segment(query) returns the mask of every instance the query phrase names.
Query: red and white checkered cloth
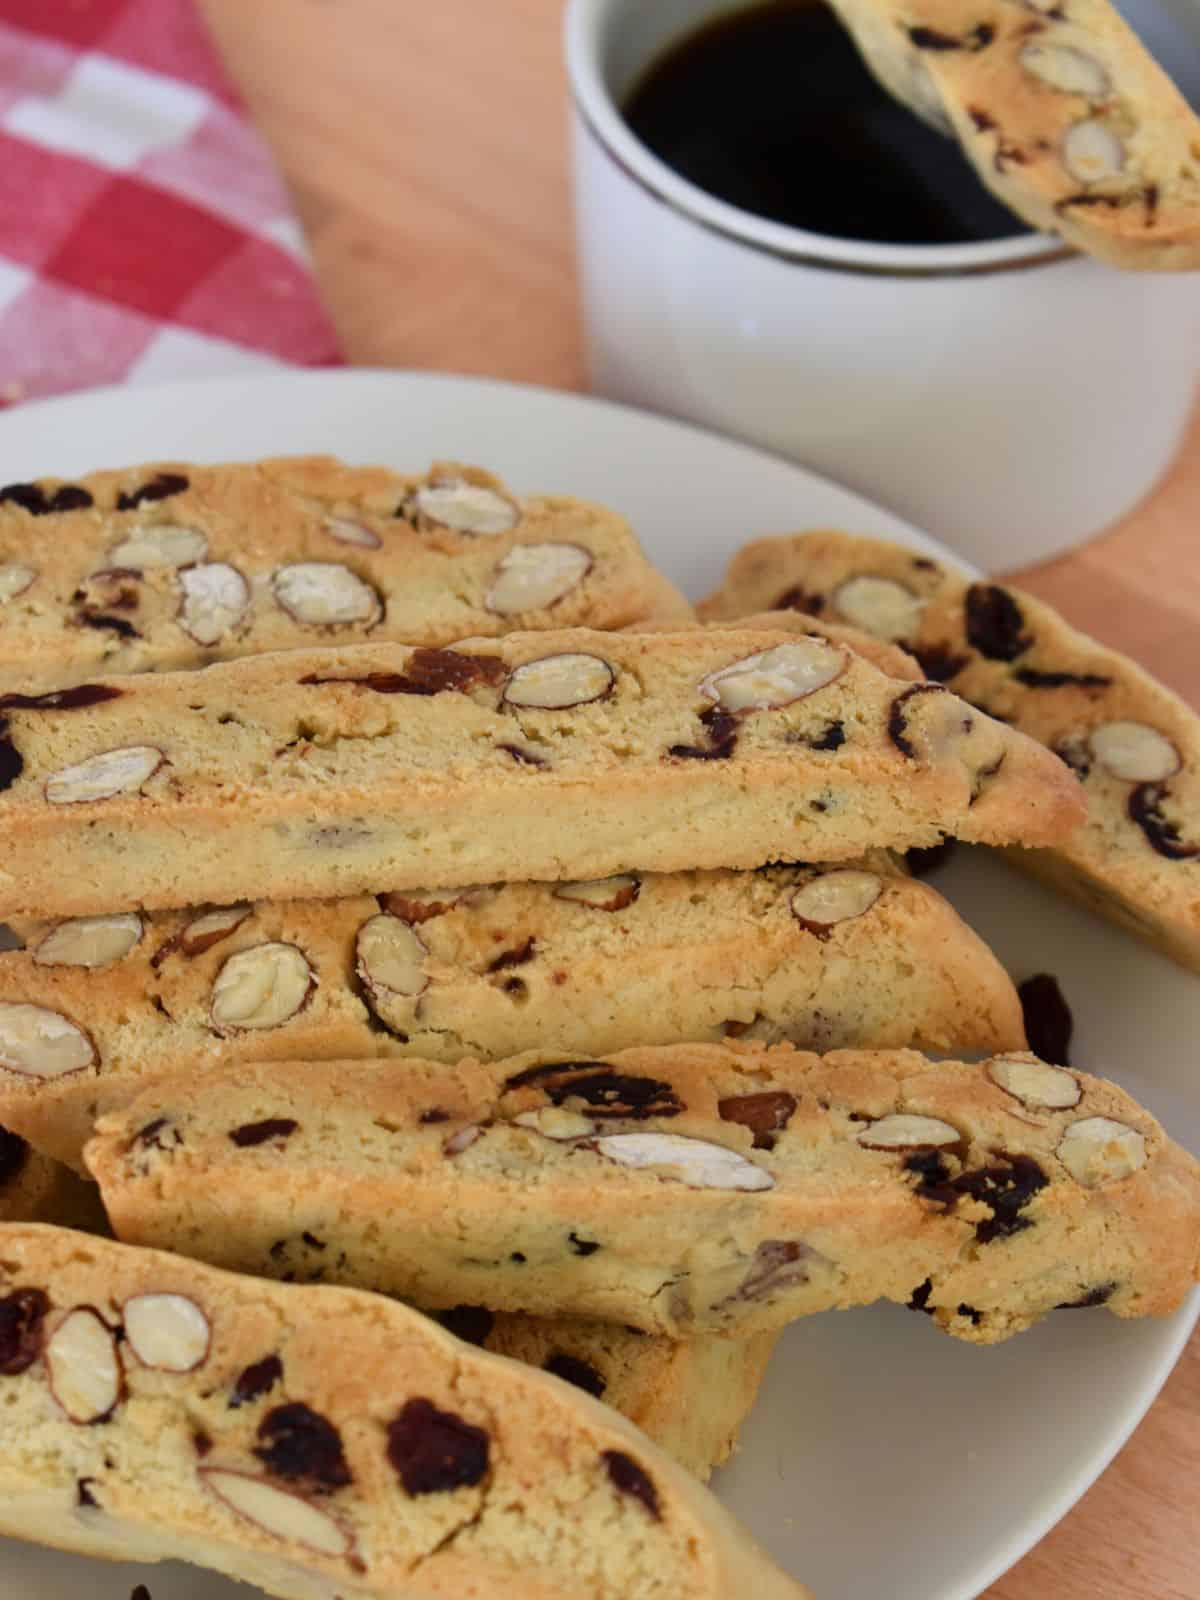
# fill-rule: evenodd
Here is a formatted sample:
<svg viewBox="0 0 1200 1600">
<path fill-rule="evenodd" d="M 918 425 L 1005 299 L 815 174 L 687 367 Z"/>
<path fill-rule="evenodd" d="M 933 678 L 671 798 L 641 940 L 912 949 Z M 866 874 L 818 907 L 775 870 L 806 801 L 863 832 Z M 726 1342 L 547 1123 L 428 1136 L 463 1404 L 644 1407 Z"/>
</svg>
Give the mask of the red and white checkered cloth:
<svg viewBox="0 0 1200 1600">
<path fill-rule="evenodd" d="M 0 404 L 101 384 L 276 370 L 289 364 L 322 365 L 340 360 L 336 337 L 315 290 L 300 229 L 268 151 L 248 121 L 191 0 L 0 0 Z"/>
</svg>

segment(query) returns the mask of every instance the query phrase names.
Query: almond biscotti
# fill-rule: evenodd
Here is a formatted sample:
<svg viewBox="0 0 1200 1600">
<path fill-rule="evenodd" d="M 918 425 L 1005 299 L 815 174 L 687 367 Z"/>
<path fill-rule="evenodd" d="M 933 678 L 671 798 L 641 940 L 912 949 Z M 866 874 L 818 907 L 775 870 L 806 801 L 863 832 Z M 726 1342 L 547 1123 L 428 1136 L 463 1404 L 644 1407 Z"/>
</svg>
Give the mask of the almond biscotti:
<svg viewBox="0 0 1200 1600">
<path fill-rule="evenodd" d="M 1083 819 L 1083 799 L 1074 778 L 1056 757 L 936 687 L 902 685 L 844 647 L 794 634 L 696 630 L 677 634 L 523 633 L 436 651 L 387 644 L 270 654 L 187 673 L 106 679 L 48 696 L 0 696 L 0 915 L 72 916 L 256 896 L 280 900 L 498 881 L 593 879 L 625 871 L 757 866 L 774 859 L 843 860 L 875 847 L 929 845 L 947 834 L 985 842 L 1057 843 Z"/>
<path fill-rule="evenodd" d="M 815 1312 L 890 1299 L 926 1312 L 946 1332 L 983 1344 L 1005 1339 L 1059 1306 L 1104 1303 L 1119 1316 L 1163 1315 L 1180 1305 L 1200 1271 L 1200 1166 L 1117 1086 L 1013 1052 L 980 1063 L 932 1062 L 912 1052 L 836 1052 L 821 1058 L 783 1045 L 697 1045 L 626 1051 L 599 1061 L 549 1061 L 537 1054 L 498 1064 L 268 1064 L 158 1081 L 121 1112 L 103 1119 L 86 1155 L 118 1237 L 273 1277 L 319 1260 L 327 1279 L 384 1289 L 432 1306 L 482 1302 L 499 1309 L 595 1317 L 674 1337 L 708 1333 L 748 1336 Z"/>
<path fill-rule="evenodd" d="M 625 520 L 604 508 L 564 496 L 518 497 L 490 474 L 445 462 L 418 476 L 310 457 L 210 466 L 174 463 L 99 473 L 72 483 L 50 480 L 0 487 L 0 690 L 36 693 L 69 687 L 96 675 L 185 669 L 263 651 L 372 640 L 438 646 L 463 637 L 500 634 L 513 628 L 618 627 L 648 616 L 688 618 L 691 608 L 646 560 Z"/>
<path fill-rule="evenodd" d="M 239 906 L 199 912 L 113 915 L 24 928 L 28 949 L 0 954 L 0 1119 L 63 1161 L 77 1165 L 98 1111 L 122 1104 L 150 1077 L 185 1067 L 199 1075 L 222 1062 L 404 1055 L 453 1063 L 470 1054 L 496 1060 L 530 1048 L 587 1056 L 633 1046 L 744 1037 L 788 1040 L 819 1050 L 848 1045 L 911 1045 L 935 1051 L 1013 1049 L 1026 1044 L 1018 995 L 997 959 L 936 891 L 902 873 L 885 851 L 845 868 L 778 866 L 747 873 L 721 871 L 620 877 L 585 883 L 528 884 Z"/>
<path fill-rule="evenodd" d="M 1088 822 L 1056 848 L 1011 852 L 1012 860 L 1191 968 L 1200 970 L 1200 721 L 1187 705 L 1128 658 L 1075 630 L 1052 608 L 1022 592 L 988 582 L 973 582 L 897 544 L 823 531 L 753 542 L 733 557 L 724 585 L 700 607 L 707 617 L 727 616 L 777 602 L 845 621 L 911 648 L 930 677 L 950 684 L 957 694 L 1056 751 L 1079 776 L 1088 799 Z"/>
<path fill-rule="evenodd" d="M 616 1412 L 551 1376 L 474 1349 L 416 1312 L 376 1296 L 333 1288 L 262 1283 L 157 1252 L 138 1251 L 44 1226 L 0 1226 L 0 1399 L 5 1411 L 5 1447 L 0 1456 L 0 1532 L 100 1558 L 153 1562 L 183 1558 L 291 1600 L 459 1600 L 470 1593 L 502 1600 L 725 1600 L 731 1595 L 800 1600 L 809 1592 L 774 1566 L 704 1489 Z"/>
<path fill-rule="evenodd" d="M 1037 0 L 831 0 L 873 73 L 890 93 L 958 140 L 985 185 L 1025 221 L 1119 267 L 1180 270 L 1200 266 L 1200 118 L 1108 0 L 1072 0 L 1069 6 Z"/>
<path fill-rule="evenodd" d="M 438 1316 L 453 1333 L 490 1351 L 547 1370 L 619 1410 L 680 1463 L 702 1480 L 732 1455 L 740 1427 L 753 1405 L 778 1338 L 773 1332 L 744 1339 L 709 1337 L 669 1340 L 619 1325 L 578 1318 L 541 1318 L 487 1311 L 477 1307 L 457 1307 Z"/>
</svg>

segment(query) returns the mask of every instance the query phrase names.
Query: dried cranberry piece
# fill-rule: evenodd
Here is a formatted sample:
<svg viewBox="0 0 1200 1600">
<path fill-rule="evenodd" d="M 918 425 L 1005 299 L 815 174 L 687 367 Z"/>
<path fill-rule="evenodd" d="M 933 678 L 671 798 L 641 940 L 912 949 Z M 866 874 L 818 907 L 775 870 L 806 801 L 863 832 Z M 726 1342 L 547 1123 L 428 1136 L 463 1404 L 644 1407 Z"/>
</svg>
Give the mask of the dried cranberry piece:
<svg viewBox="0 0 1200 1600">
<path fill-rule="evenodd" d="M 75 619 L 79 625 L 96 630 L 105 630 L 114 632 L 120 637 L 127 639 L 140 638 L 141 634 L 137 628 L 125 619 L 110 614 L 92 611 L 85 608 L 78 612 Z"/>
<path fill-rule="evenodd" d="M 108 685 L 94 684 L 82 684 L 69 689 L 50 692 L 33 696 L 14 693 L 0 697 L 0 710 L 20 709 L 25 710 L 67 710 L 84 708 L 120 697 L 124 691 Z"/>
<path fill-rule="evenodd" d="M 408 1401 L 388 1427 L 387 1455 L 406 1492 L 413 1497 L 477 1485 L 488 1471 L 489 1439 L 487 1432 L 453 1413 L 440 1410 L 429 1399 L 417 1397 Z"/>
<path fill-rule="evenodd" d="M 422 1111 L 418 1119 L 419 1123 L 423 1125 L 438 1124 L 450 1120 L 452 1114 L 444 1109 L 436 1107 Z"/>
<path fill-rule="evenodd" d="M 942 642 L 928 645 L 912 645 L 909 652 L 914 655 L 928 679 L 939 682 L 945 682 L 957 675 L 969 662 L 969 656 L 955 653 L 948 643 Z"/>
<path fill-rule="evenodd" d="M 915 1174 L 921 1179 L 917 1192 L 925 1195 L 931 1187 L 947 1182 L 950 1177 L 950 1170 L 938 1150 L 932 1148 L 916 1151 L 907 1156 L 904 1162 L 904 1169 Z"/>
<path fill-rule="evenodd" d="M 927 694 L 947 692 L 942 684 L 935 683 L 919 683 L 911 686 L 893 700 L 888 716 L 887 731 L 894 744 L 906 757 L 916 759 L 916 752 L 907 735 L 907 719 L 909 703 L 916 697 Z"/>
<path fill-rule="evenodd" d="M 35 516 L 46 515 L 51 509 L 44 491 L 37 483 L 17 482 L 0 487 L 0 503 L 10 503 L 16 505 Z"/>
<path fill-rule="evenodd" d="M 438 1313 L 438 1319 L 442 1326 L 457 1337 L 470 1344 L 483 1347 L 493 1331 L 495 1320 L 494 1312 L 482 1307 L 462 1305 Z"/>
<path fill-rule="evenodd" d="M 169 1117 L 164 1116 L 152 1120 L 135 1134 L 131 1143 L 141 1148 L 163 1151 L 178 1147 L 184 1142 L 182 1134 L 173 1124 Z"/>
<path fill-rule="evenodd" d="M 561 1084 L 548 1084 L 544 1091 L 553 1104 L 560 1106 L 569 1100 L 578 1098 L 584 1101 L 598 1118 L 645 1120 L 651 1117 L 668 1117 L 680 1114 L 685 1108 L 670 1084 L 660 1080 L 604 1069 L 588 1076 L 569 1079 Z"/>
<path fill-rule="evenodd" d="M 235 1409 L 260 1399 L 272 1389 L 283 1377 L 283 1364 L 278 1354 L 271 1354 L 245 1368 L 235 1381 L 228 1408 Z"/>
<path fill-rule="evenodd" d="M 753 1148 L 770 1150 L 775 1147 L 777 1134 L 786 1128 L 798 1104 L 796 1097 L 787 1091 L 765 1091 L 759 1093 L 721 1099 L 718 1103 L 719 1118 L 748 1127 L 753 1133 Z"/>
<path fill-rule="evenodd" d="M 581 1257 L 586 1257 L 592 1255 L 602 1248 L 599 1242 L 580 1238 L 574 1231 L 569 1231 L 568 1238 L 573 1253 Z"/>
<path fill-rule="evenodd" d="M 1018 995 L 1021 1003 L 1026 1033 L 1030 1047 L 1039 1058 L 1051 1064 L 1066 1067 L 1070 1065 L 1069 1050 L 1073 1029 L 1073 1016 L 1057 981 L 1051 974 L 1033 975 L 1018 986 Z"/>
<path fill-rule="evenodd" d="M 1134 788 L 1128 800 L 1128 815 L 1140 827 L 1152 848 L 1167 859 L 1184 860 L 1200 856 L 1200 845 L 1187 844 L 1181 839 L 1179 825 L 1163 814 L 1162 806 L 1169 793 L 1166 783 L 1145 783 Z"/>
<path fill-rule="evenodd" d="M 145 1584 L 138 1584 L 133 1589 L 130 1596 L 130 1600 L 152 1600 L 150 1592 L 148 1588 Z"/>
<path fill-rule="evenodd" d="M 782 592 L 773 603 L 771 609 L 776 610 L 792 610 L 811 615 L 819 615 L 824 608 L 825 602 L 823 595 L 807 593 L 800 585 L 795 585 Z"/>
<path fill-rule="evenodd" d="M 906 31 L 913 45 L 918 49 L 935 52 L 966 50 L 977 52 L 991 43 L 995 35 L 995 28 L 989 23 L 979 23 L 963 37 L 954 36 L 925 26 L 909 26 Z"/>
<path fill-rule="evenodd" d="M 228 1137 L 239 1148 L 254 1147 L 274 1139 L 286 1139 L 299 1128 L 299 1124 L 295 1120 L 286 1118 L 270 1118 L 254 1123 L 243 1125 L 230 1131 Z"/>
<path fill-rule="evenodd" d="M 817 751 L 833 751 L 841 748 L 847 742 L 843 722 L 835 719 L 829 722 L 821 734 L 809 738 L 805 741 L 810 749 Z"/>
<path fill-rule="evenodd" d="M 1102 688 L 1111 686 L 1112 679 L 1107 676 L 1091 673 L 1078 674 L 1066 671 L 1042 671 L 1030 668 L 1019 668 L 1014 673 L 1015 679 L 1027 688 L 1048 689 L 1070 686 L 1089 688 Z"/>
<path fill-rule="evenodd" d="M 668 748 L 669 756 L 685 759 L 716 760 L 730 758 L 735 750 L 738 734 L 738 725 L 736 717 L 714 706 L 701 712 L 698 718 L 708 734 L 708 745 L 674 745 Z"/>
<path fill-rule="evenodd" d="M 0 1376 L 15 1376 L 25 1372 L 39 1357 L 42 1347 L 43 1324 L 50 1308 L 50 1298 L 40 1288 L 16 1290 L 0 1300 Z"/>
<path fill-rule="evenodd" d="M 1077 1300 L 1061 1303 L 1054 1309 L 1074 1309 L 1091 1308 L 1105 1304 L 1112 1296 L 1118 1287 L 1115 1282 L 1106 1282 L 1087 1292 Z"/>
<path fill-rule="evenodd" d="M 0 1126 L 0 1188 L 11 1182 L 23 1171 L 29 1156 L 29 1147 L 23 1138 Z"/>
<path fill-rule="evenodd" d="M 544 1364 L 544 1370 L 570 1383 L 596 1398 L 601 1398 L 607 1387 L 607 1381 L 591 1364 L 562 1351 L 554 1351 Z"/>
<path fill-rule="evenodd" d="M 525 964 L 533 958 L 535 951 L 535 939 L 531 936 L 520 946 L 504 951 L 488 964 L 486 971 L 490 973 Z"/>
<path fill-rule="evenodd" d="M 934 1315 L 928 1304 L 933 1288 L 932 1279 L 928 1278 L 915 1289 L 907 1303 L 908 1309 L 921 1312 L 927 1315 Z"/>
<path fill-rule="evenodd" d="M 343 683 L 360 685 L 380 694 L 408 694 L 430 696 L 449 691 L 464 692 L 477 685 L 497 685 L 504 679 L 506 670 L 503 661 L 497 656 L 470 654 L 449 649 L 419 648 L 411 653 L 403 673 L 375 673 L 356 678 L 322 677 L 315 674 L 300 679 L 303 685 Z"/>
<path fill-rule="evenodd" d="M 976 1239 L 980 1244 L 1011 1236 L 1032 1226 L 1032 1222 L 1021 1214 L 1030 1201 L 1049 1181 L 1039 1164 L 1029 1156 L 1019 1154 L 1014 1156 L 998 1155 L 996 1165 L 965 1171 L 950 1179 L 930 1174 L 916 1186 L 916 1194 L 952 1210 L 965 1195 L 990 1208 L 992 1215 L 976 1224 Z M 913 1164 L 921 1158 L 919 1154 L 909 1158 L 905 1165 L 910 1170 L 920 1170 Z"/>
<path fill-rule="evenodd" d="M 6 790 L 19 778 L 24 767 L 23 758 L 12 742 L 7 722 L 0 718 L 0 791 Z"/>
<path fill-rule="evenodd" d="M 90 492 L 78 485 L 62 485 L 51 498 L 49 504 L 51 511 L 58 512 L 89 508 L 95 503 Z"/>
<path fill-rule="evenodd" d="M 660 1520 L 661 1516 L 657 1490 L 652 1480 L 642 1467 L 626 1454 L 619 1451 L 609 1450 L 604 1452 L 602 1457 L 611 1481 L 618 1490 L 639 1500 L 655 1520 Z"/>
<path fill-rule="evenodd" d="M 966 1303 L 960 1303 L 955 1314 L 959 1316 L 969 1318 L 973 1325 L 977 1326 L 983 1321 L 983 1313 Z"/>
<path fill-rule="evenodd" d="M 302 1482 L 315 1492 L 324 1493 L 345 1487 L 352 1482 L 338 1430 L 324 1417 L 302 1402 L 293 1402 L 276 1407 L 263 1418 L 256 1433 L 261 1444 L 252 1452 L 275 1475 L 289 1482 Z"/>
<path fill-rule="evenodd" d="M 91 1487 L 97 1480 L 93 1477 L 85 1477 L 77 1480 L 77 1495 L 76 1504 L 79 1509 L 98 1508 L 98 1503 L 91 1491 Z"/>
<path fill-rule="evenodd" d="M 128 510 L 135 509 L 143 503 L 159 501 L 185 491 L 189 486 L 189 479 L 182 474 L 163 472 L 156 475 L 131 493 L 120 492 L 117 501 L 117 510 Z"/>
<path fill-rule="evenodd" d="M 605 1062 L 593 1060 L 574 1060 L 555 1063 L 547 1063 L 527 1069 L 506 1079 L 505 1084 L 506 1089 L 516 1089 L 574 1072 L 587 1072 L 607 1070 Z"/>
<path fill-rule="evenodd" d="M 213 1447 L 212 1437 L 205 1430 L 198 1430 L 193 1433 L 192 1442 L 196 1455 L 202 1459 L 210 1453 Z"/>
<path fill-rule="evenodd" d="M 1010 593 L 998 585 L 974 584 L 968 589 L 965 606 L 967 639 L 971 646 L 990 660 L 1012 661 L 1032 645 L 1032 638 L 1022 632 L 1024 621 L 1022 612 Z"/>
</svg>

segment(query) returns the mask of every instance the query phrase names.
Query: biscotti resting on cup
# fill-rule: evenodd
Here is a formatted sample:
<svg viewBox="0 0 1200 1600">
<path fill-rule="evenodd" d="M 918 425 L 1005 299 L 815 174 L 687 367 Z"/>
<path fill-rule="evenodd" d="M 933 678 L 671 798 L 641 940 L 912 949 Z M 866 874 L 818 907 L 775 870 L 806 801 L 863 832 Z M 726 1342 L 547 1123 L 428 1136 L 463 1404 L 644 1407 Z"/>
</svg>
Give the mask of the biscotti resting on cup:
<svg viewBox="0 0 1200 1600">
<path fill-rule="evenodd" d="M 530 1048 L 585 1056 L 634 1046 L 745 1037 L 790 1041 L 820 1050 L 847 1045 L 911 1045 L 939 1052 L 1005 1050 L 1026 1044 L 1020 1002 L 1010 979 L 988 948 L 935 890 L 904 875 L 885 851 L 849 865 L 621 876 L 585 883 L 507 885 L 150 914 L 125 913 L 22 927 L 28 949 L 0 954 L 0 1117 L 42 1149 L 78 1167 L 97 1112 L 123 1104 L 149 1077 L 184 1068 L 199 1075 L 226 1061 L 417 1056 L 452 1063 L 466 1056 L 500 1059 Z"/>
<path fill-rule="evenodd" d="M 1088 799 L 1088 823 L 1055 848 L 1012 851 L 1011 860 L 1193 969 L 1200 969 L 1200 719 L 1183 701 L 1127 657 L 1072 628 L 1055 610 L 1026 593 L 996 584 L 970 580 L 897 544 L 821 531 L 753 542 L 733 557 L 723 586 L 699 607 L 707 618 L 728 617 L 775 603 L 845 621 L 911 649 L 931 678 L 946 682 L 962 697 L 1049 747 L 1073 767 Z"/>
<path fill-rule="evenodd" d="M 844 861 L 874 847 L 931 845 L 947 834 L 992 843 L 1048 844 L 1065 838 L 1083 818 L 1083 795 L 1059 759 L 935 686 L 901 685 L 843 646 L 787 633 L 694 630 L 679 634 L 525 633 L 434 651 L 387 644 L 270 654 L 187 673 L 111 678 L 42 697 L 0 696 L 0 915 L 82 915 L 256 896 L 280 900 L 500 881 L 593 879 L 620 872 L 758 866 L 772 860 Z"/>
<path fill-rule="evenodd" d="M 576 626 L 616 628 L 646 617 L 690 618 L 688 602 L 648 562 L 624 519 L 602 507 L 565 496 L 518 497 L 493 476 L 474 468 L 441 462 L 422 475 L 402 475 L 380 467 L 352 467 L 326 456 L 210 466 L 172 463 L 103 472 L 75 481 L 48 480 L 0 487 L 0 690 L 34 693 L 69 687 L 98 674 L 186 669 L 265 651 L 371 640 L 438 646 L 469 635 Z"/>
<path fill-rule="evenodd" d="M 619 1414 L 553 1376 L 472 1348 L 418 1313 L 382 1298 L 336 1288 L 266 1284 L 179 1259 L 36 1225 L 0 1226 L 0 1399 L 5 1415 L 5 1447 L 0 1456 L 0 1531 L 60 1548 L 119 1561 L 190 1560 L 289 1600 L 458 1600 L 469 1594 L 504 1600 L 660 1600 L 660 1596 L 802 1600 L 808 1591 L 777 1569 L 709 1494 Z"/>
<path fill-rule="evenodd" d="M 742 1339 L 703 1337 L 674 1340 L 652 1336 L 626 1326 L 573 1317 L 540 1318 L 463 1306 L 434 1315 L 456 1335 L 487 1350 L 551 1372 L 617 1409 L 702 1481 L 733 1454 L 739 1428 L 750 1413 L 778 1338 L 773 1332 Z M 320 1282 L 321 1267 L 315 1264 L 305 1277 Z"/>
<path fill-rule="evenodd" d="M 1200 118 L 1108 0 L 1072 0 L 1069 6 L 1038 0 L 1017 4 L 984 0 L 831 0 L 872 72 L 889 92 L 959 142 L 985 185 L 1026 222 L 1118 267 L 1183 270 L 1200 266 Z"/>
<path fill-rule="evenodd" d="M 931 1062 L 912 1052 L 836 1052 L 821 1058 L 783 1045 L 700 1045 L 631 1050 L 597 1061 L 549 1061 L 535 1055 L 492 1065 L 273 1063 L 159 1080 L 122 1111 L 103 1119 L 86 1155 L 118 1237 L 274 1277 L 319 1265 L 328 1280 L 372 1286 L 432 1306 L 482 1302 L 498 1309 L 591 1316 L 674 1337 L 711 1333 L 745 1337 L 807 1314 L 888 1299 L 925 1311 L 941 1329 L 980 1344 L 1005 1339 L 1059 1306 L 1104 1304 L 1120 1316 L 1164 1314 L 1178 1307 L 1196 1278 L 1200 1251 L 1200 1166 L 1115 1085 L 1014 1052 L 981 1063 Z"/>
</svg>

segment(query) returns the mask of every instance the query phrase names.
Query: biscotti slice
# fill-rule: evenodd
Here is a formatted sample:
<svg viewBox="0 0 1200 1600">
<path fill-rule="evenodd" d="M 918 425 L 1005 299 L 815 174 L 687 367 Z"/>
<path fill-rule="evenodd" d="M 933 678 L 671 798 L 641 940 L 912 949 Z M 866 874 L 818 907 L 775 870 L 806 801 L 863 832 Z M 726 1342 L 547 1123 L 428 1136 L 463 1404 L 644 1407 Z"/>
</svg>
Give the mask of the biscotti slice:
<svg viewBox="0 0 1200 1600">
<path fill-rule="evenodd" d="M 418 476 L 310 457 L 210 466 L 171 463 L 105 472 L 70 483 L 52 480 L 0 487 L 0 690 L 35 693 L 72 686 L 98 674 L 185 669 L 264 651 L 371 640 L 438 646 L 465 636 L 583 625 L 607 630 L 648 616 L 690 618 L 688 602 L 647 561 L 625 520 L 605 508 L 565 496 L 518 497 L 488 473 L 445 462 Z"/>
<path fill-rule="evenodd" d="M 779 609 L 730 620 L 713 619 L 705 623 L 708 628 L 765 630 L 813 635 L 847 647 L 865 658 L 889 676 L 912 679 L 924 676 L 916 659 L 898 646 L 857 628 L 787 609 Z M 675 632 L 679 625 L 675 621 L 633 623 L 625 632 Z"/>
<path fill-rule="evenodd" d="M 33 1149 L 14 1132 L 0 1126 L 0 1221 L 43 1221 L 92 1230 L 104 1227 L 104 1214 L 96 1186 L 82 1179 L 68 1167 Z"/>
<path fill-rule="evenodd" d="M 1046 0 L 831 0 L 872 72 L 889 92 L 958 141 L 986 186 L 1023 220 L 1119 267 L 1178 270 L 1200 266 L 1200 118 L 1108 0 L 1072 0 L 1069 7 Z"/>
<path fill-rule="evenodd" d="M 103 1119 L 86 1155 L 118 1237 L 274 1277 L 320 1267 L 328 1280 L 369 1285 L 432 1306 L 474 1303 L 544 1315 L 586 1315 L 673 1337 L 768 1332 L 799 1316 L 886 1299 L 915 1305 L 953 1335 L 984 1344 L 1007 1338 L 1058 1306 L 1102 1302 L 1122 1317 L 1169 1313 L 1181 1303 L 1200 1269 L 1200 1166 L 1115 1085 L 1011 1052 L 978 1064 L 932 1063 L 912 1052 L 836 1052 L 821 1058 L 790 1047 L 734 1044 L 634 1049 L 597 1061 L 548 1061 L 534 1054 L 501 1064 L 264 1064 L 158 1081 L 121 1112 Z"/>
<path fill-rule="evenodd" d="M 779 866 L 748 873 L 721 871 L 620 877 L 584 883 L 528 884 L 239 906 L 141 917 L 133 912 L 23 928 L 29 948 L 0 954 L 0 1118 L 50 1153 L 77 1166 L 98 1111 L 122 1104 L 150 1077 L 184 1068 L 199 1074 L 224 1061 L 412 1056 L 453 1063 L 468 1055 L 497 1060 L 531 1047 L 583 1057 L 633 1046 L 744 1037 L 791 1041 L 817 1050 L 849 1045 L 911 1045 L 939 1052 L 1008 1050 L 1026 1044 L 1019 997 L 998 960 L 935 890 L 903 874 L 885 851 L 843 868 Z"/>
<path fill-rule="evenodd" d="M 739 1429 L 752 1407 L 778 1338 L 774 1333 L 759 1334 L 746 1340 L 710 1337 L 669 1340 L 619 1325 L 578 1318 L 541 1318 L 487 1311 L 477 1307 L 457 1307 L 438 1316 L 453 1333 L 487 1350 L 546 1370 L 615 1407 L 702 1481 L 733 1454 Z"/>
<path fill-rule="evenodd" d="M 1075 769 L 1088 799 L 1088 823 L 1055 848 L 1010 852 L 1013 861 L 1193 969 L 1200 970 L 1200 719 L 1183 701 L 1125 656 L 1074 629 L 1052 608 L 1023 592 L 988 582 L 975 582 L 896 544 L 822 531 L 748 544 L 732 561 L 724 585 L 700 607 L 709 618 L 779 602 L 852 623 L 911 649 L 931 678 L 948 682 L 957 694 L 1052 749 Z"/>
<path fill-rule="evenodd" d="M 290 1600 L 462 1600 L 467 1595 L 499 1600 L 725 1600 L 734 1595 L 800 1600 L 809 1592 L 779 1571 L 702 1487 L 616 1412 L 557 1379 L 466 1345 L 419 1313 L 376 1296 L 336 1288 L 266 1284 L 179 1259 L 36 1225 L 0 1226 L 0 1395 L 5 1421 L 0 1467 L 0 1532 L 100 1558 L 141 1561 L 187 1559 Z"/>
<path fill-rule="evenodd" d="M 0 796 L 0 915 L 81 915 L 255 896 L 278 899 L 499 881 L 592 879 L 626 871 L 758 866 L 775 859 L 841 860 L 875 847 L 930 845 L 946 834 L 987 842 L 1045 844 L 1064 838 L 1083 819 L 1083 798 L 1073 777 L 1057 758 L 936 687 L 901 685 L 843 646 L 786 633 L 699 630 L 645 635 L 580 631 L 516 634 L 439 651 L 380 645 L 269 654 L 190 673 L 105 679 L 51 696 L 0 696 L 0 761 L 7 786 Z"/>
</svg>

